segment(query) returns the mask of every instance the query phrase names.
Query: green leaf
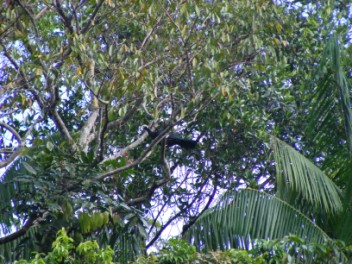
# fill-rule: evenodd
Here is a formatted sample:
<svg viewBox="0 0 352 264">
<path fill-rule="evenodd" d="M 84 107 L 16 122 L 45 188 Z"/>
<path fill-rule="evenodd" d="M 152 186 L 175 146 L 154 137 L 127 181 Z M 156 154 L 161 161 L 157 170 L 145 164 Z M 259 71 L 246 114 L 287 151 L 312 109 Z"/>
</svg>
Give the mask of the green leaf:
<svg viewBox="0 0 352 264">
<path fill-rule="evenodd" d="M 275 162 L 277 182 L 278 196 L 282 199 L 290 199 L 289 193 L 298 194 L 315 207 L 322 211 L 329 213 L 337 213 L 342 211 L 341 192 L 334 182 L 328 177 L 319 168 L 297 151 L 282 141 L 271 135 L 270 143 L 273 150 Z"/>
<path fill-rule="evenodd" d="M 27 171 L 32 174 L 35 175 L 37 174 L 37 172 L 31 165 L 24 161 L 23 160 L 22 164 Z"/>
<path fill-rule="evenodd" d="M 342 118 L 343 122 L 344 132 L 350 154 L 352 153 L 352 110 L 350 104 L 350 86 L 347 79 L 346 72 L 343 68 L 342 64 L 341 47 L 338 38 L 334 33 L 328 40 L 326 44 L 317 68 L 314 74 L 314 78 L 312 84 L 316 86 L 312 100 L 312 107 L 309 113 L 308 120 L 307 132 L 316 139 L 317 139 L 319 144 L 325 145 L 332 142 L 333 138 L 335 144 L 341 139 L 341 136 L 330 128 L 337 125 L 335 120 Z M 336 135 L 340 136 L 338 139 Z"/>
<path fill-rule="evenodd" d="M 52 142 L 51 141 L 47 141 L 46 146 L 46 148 L 50 151 L 52 151 L 54 148 L 54 146 Z"/>
<path fill-rule="evenodd" d="M 215 207 L 207 210 L 195 223 L 184 236 L 188 240 L 195 245 L 197 249 L 212 250 L 223 250 L 233 248 L 249 248 L 254 239 L 272 239 L 281 238 L 292 233 L 309 241 L 319 243 L 329 239 L 328 235 L 308 218 L 289 204 L 275 196 L 254 190 L 246 189 L 243 190 L 226 192 Z"/>
</svg>

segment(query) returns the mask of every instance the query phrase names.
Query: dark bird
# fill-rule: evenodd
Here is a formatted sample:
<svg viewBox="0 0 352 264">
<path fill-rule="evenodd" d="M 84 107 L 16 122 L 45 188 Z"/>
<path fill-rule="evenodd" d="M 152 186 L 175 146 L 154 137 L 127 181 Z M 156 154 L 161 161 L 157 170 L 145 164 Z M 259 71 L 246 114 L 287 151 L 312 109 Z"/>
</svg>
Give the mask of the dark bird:
<svg viewBox="0 0 352 264">
<path fill-rule="evenodd" d="M 166 138 L 166 145 L 169 146 L 179 145 L 181 147 L 185 149 L 192 149 L 196 147 L 197 145 L 197 141 L 193 140 L 185 139 L 177 135 L 170 133 Z M 158 131 L 151 131 L 148 127 L 144 126 L 144 130 L 146 130 L 149 136 L 153 139 L 154 139 L 161 133 Z"/>
</svg>

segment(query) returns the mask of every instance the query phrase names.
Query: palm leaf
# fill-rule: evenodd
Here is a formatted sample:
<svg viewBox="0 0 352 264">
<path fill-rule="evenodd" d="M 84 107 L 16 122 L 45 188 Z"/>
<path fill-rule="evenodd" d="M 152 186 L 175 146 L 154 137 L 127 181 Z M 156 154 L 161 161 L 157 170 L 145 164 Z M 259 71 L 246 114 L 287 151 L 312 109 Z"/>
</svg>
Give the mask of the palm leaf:
<svg viewBox="0 0 352 264">
<path fill-rule="evenodd" d="M 33 247 L 31 247 L 27 246 L 33 242 L 33 239 L 39 228 L 39 226 L 38 225 L 34 225 L 28 229 L 27 233 L 19 238 L 13 240 L 5 244 L 1 244 L 0 247 L 0 260 L 4 260 L 5 262 L 3 263 L 13 263 L 10 261 L 14 261 L 23 258 L 29 258 L 33 256 Z"/>
<path fill-rule="evenodd" d="M 294 193 L 301 197 L 320 211 L 325 212 L 330 214 L 340 212 L 342 211 L 342 204 L 340 196 L 340 191 L 334 182 L 328 177 L 319 168 L 297 151 L 276 137 L 272 136 L 271 139 L 271 147 L 273 148 L 276 170 L 278 197 L 285 200 L 290 200 L 288 197 L 290 193 Z"/>
<path fill-rule="evenodd" d="M 328 229 L 332 230 L 337 239 L 343 240 L 347 244 L 352 244 L 352 224 L 351 226 L 352 219 L 352 181 L 351 177 L 352 171 L 352 160 L 350 159 L 344 162 L 339 162 L 340 166 L 339 170 L 336 174 L 336 180 L 340 182 L 343 187 L 342 199 L 343 203 L 344 211 L 333 219 L 332 221 L 326 224 L 329 224 Z"/>
<path fill-rule="evenodd" d="M 12 226 L 14 223 L 13 212 L 12 207 L 13 209 L 13 199 L 16 195 L 20 189 L 22 189 L 21 183 L 16 180 L 18 176 L 18 172 L 23 169 L 21 165 L 25 158 L 21 157 L 13 162 L 12 165 L 8 167 L 2 176 L 0 182 L 0 202 L 1 200 L 0 209 L 0 224 L 1 232 L 6 234 L 11 232 Z"/>
<path fill-rule="evenodd" d="M 231 248 L 244 248 L 248 249 L 251 245 L 254 239 L 273 239 L 282 238 L 287 235 L 294 234 L 304 239 L 308 242 L 313 242 L 320 243 L 329 238 L 326 233 L 304 215 L 286 202 L 274 196 L 254 190 L 248 189 L 237 191 L 229 191 L 224 195 L 216 206 L 206 211 L 189 230 L 184 237 L 201 250 L 225 250 Z"/>
<path fill-rule="evenodd" d="M 341 49 L 336 35 L 331 36 L 326 45 L 320 61 L 314 76 L 313 84 L 316 84 L 312 102 L 312 106 L 308 118 L 307 134 L 313 137 L 313 141 L 314 139 L 322 149 L 331 142 L 338 143 L 341 137 L 337 130 L 341 123 L 342 130 L 344 136 L 350 153 L 352 152 L 352 121 L 351 123 L 352 113 L 350 103 L 349 85 L 346 76 L 345 72 L 341 64 L 341 60 L 343 57 L 340 53 Z"/>
<path fill-rule="evenodd" d="M 33 191 L 33 182 L 24 180 L 25 177 L 28 173 L 24 167 L 23 164 L 27 159 L 23 156 L 14 161 L 5 171 L 0 180 L 0 234 L 6 236 L 21 228 L 21 222 L 19 218 L 23 216 L 17 212 L 16 204 L 14 201 L 17 194 L 21 192 Z M 33 225 L 27 232 L 26 234 L 5 244 L 0 244 L 0 259 L 3 258 L 7 261 L 15 260 L 18 257 L 27 257 L 32 254 L 31 250 L 22 243 L 25 241 L 31 241 L 38 227 Z M 15 251 L 20 252 L 20 256 L 13 255 Z M 22 247 L 22 250 L 18 251 L 14 249 Z"/>
</svg>

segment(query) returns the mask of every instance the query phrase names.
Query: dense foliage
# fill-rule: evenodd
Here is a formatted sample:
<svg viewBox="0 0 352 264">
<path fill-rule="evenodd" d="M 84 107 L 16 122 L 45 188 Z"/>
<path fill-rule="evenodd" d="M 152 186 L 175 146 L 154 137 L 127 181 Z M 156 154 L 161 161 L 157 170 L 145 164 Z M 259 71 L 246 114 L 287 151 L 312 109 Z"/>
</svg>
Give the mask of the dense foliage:
<svg viewBox="0 0 352 264">
<path fill-rule="evenodd" d="M 0 178 L 0 256 L 7 261 L 29 258 L 33 251 L 49 253 L 58 231 L 64 228 L 77 244 L 86 240 L 97 241 L 99 248 L 112 248 L 114 261 L 126 262 L 159 245 L 160 238 L 175 225 L 178 233 L 193 243 L 198 251 L 227 250 L 233 247 L 245 249 L 251 248 L 257 239 L 278 240 L 281 245 L 289 234 L 299 235 L 307 243 L 332 245 L 337 238 L 347 245 L 352 244 L 352 161 L 352 116 L 350 101 L 352 58 L 351 37 L 352 5 L 347 1 L 266 1 L 262 0 L 216 1 L 116 1 L 112 0 L 62 1 L 33 1 L 7 0 L 0 8 L 0 166 L 4 169 Z M 184 149 L 179 146 L 167 147 L 164 139 L 171 132 L 198 142 L 196 149 Z M 335 259 L 346 261 L 350 257 L 337 245 Z M 143 129 L 143 124 L 161 133 L 153 140 Z"/>
<path fill-rule="evenodd" d="M 132 264 L 184 264 L 188 263 L 207 264 L 239 263 L 254 264 L 277 263 L 306 263 L 312 261 L 315 263 L 336 263 L 340 253 L 351 254 L 351 248 L 346 247 L 341 241 L 337 241 L 332 244 L 328 242 L 320 243 L 307 243 L 295 235 L 284 236 L 281 240 L 257 240 L 251 250 L 232 249 L 224 251 L 214 251 L 199 253 L 196 252 L 196 248 L 183 240 L 170 239 L 158 253 L 147 256 L 141 256 Z M 15 264 L 76 263 L 87 263 L 113 264 L 112 260 L 113 252 L 109 246 L 105 249 L 100 249 L 96 241 L 85 241 L 76 246 L 74 240 L 68 236 L 64 229 L 58 231 L 57 237 L 52 246 L 52 250 L 47 254 L 35 252 L 30 260 L 24 260 L 16 261 Z"/>
<path fill-rule="evenodd" d="M 96 241 L 89 241 L 81 242 L 79 245 L 75 246 L 74 241 L 71 237 L 69 237 L 64 229 L 60 229 L 57 234 L 57 237 L 52 245 L 52 250 L 47 254 L 36 252 L 34 257 L 29 260 L 23 260 L 15 261 L 15 264 L 27 264 L 31 263 L 34 264 L 57 263 L 71 263 L 108 264 L 113 263 L 112 260 L 114 253 L 110 247 L 108 247 L 105 249 L 100 249 Z"/>
</svg>

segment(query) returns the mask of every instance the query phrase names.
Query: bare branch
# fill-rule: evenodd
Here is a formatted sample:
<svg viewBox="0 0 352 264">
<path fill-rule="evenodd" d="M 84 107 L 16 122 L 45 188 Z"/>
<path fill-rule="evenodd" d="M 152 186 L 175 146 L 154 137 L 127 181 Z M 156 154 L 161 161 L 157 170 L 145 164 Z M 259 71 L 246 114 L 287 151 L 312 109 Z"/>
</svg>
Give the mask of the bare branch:
<svg viewBox="0 0 352 264">
<path fill-rule="evenodd" d="M 114 175 L 133 167 L 139 164 L 145 160 L 151 153 L 154 148 L 158 143 L 162 141 L 162 140 L 171 129 L 174 125 L 169 125 L 160 133 L 158 137 L 156 137 L 153 141 L 139 157 L 131 163 L 111 171 L 97 176 L 96 179 L 99 180 L 106 178 L 106 177 Z M 146 138 L 146 132 L 145 134 L 144 138 L 145 136 Z"/>
<path fill-rule="evenodd" d="M 131 150 L 135 148 L 143 142 L 147 136 L 147 133 L 144 133 L 143 135 L 129 145 L 124 148 L 115 154 L 106 159 L 103 160 L 102 163 L 107 161 L 110 160 L 115 160 L 119 158 L 120 157 L 126 156 L 127 153 Z"/>
<path fill-rule="evenodd" d="M 95 62 L 94 60 L 90 58 L 89 61 L 88 81 L 88 86 L 91 92 L 91 97 L 92 111 L 86 122 L 81 130 L 80 141 L 79 139 L 81 149 L 85 152 L 87 152 L 89 144 L 95 137 L 93 129 L 100 112 L 99 107 L 99 98 L 98 100 L 99 95 L 94 93 L 96 85 L 95 80 Z"/>
<path fill-rule="evenodd" d="M 29 229 L 33 226 L 36 219 L 34 218 L 29 218 L 26 223 L 22 226 L 22 228 L 15 232 L 7 236 L 0 238 L 0 245 L 3 244 L 7 243 L 16 239 L 20 237 L 25 235 Z"/>
</svg>

